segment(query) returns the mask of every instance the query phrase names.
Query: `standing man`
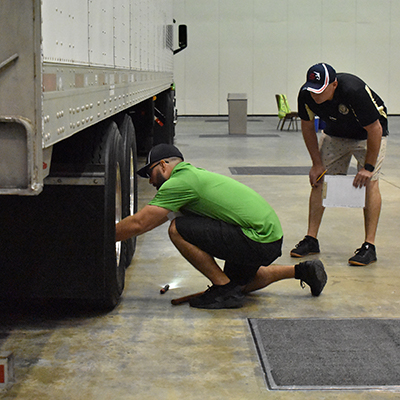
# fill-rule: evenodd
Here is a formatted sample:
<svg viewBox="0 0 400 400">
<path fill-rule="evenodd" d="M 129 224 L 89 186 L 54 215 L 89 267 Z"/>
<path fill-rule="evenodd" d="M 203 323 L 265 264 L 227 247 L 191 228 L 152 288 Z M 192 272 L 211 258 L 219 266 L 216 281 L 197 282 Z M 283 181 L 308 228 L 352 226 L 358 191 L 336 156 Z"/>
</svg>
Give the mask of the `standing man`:
<svg viewBox="0 0 400 400">
<path fill-rule="evenodd" d="M 354 155 L 358 162 L 358 172 L 354 179 L 353 184 L 357 189 L 366 186 L 366 202 L 364 210 L 365 240 L 361 247 L 355 251 L 355 255 L 348 260 L 350 265 L 364 266 L 376 261 L 375 239 L 381 207 L 381 198 L 378 179 L 385 154 L 388 131 L 387 122 L 387 111 L 383 101 L 366 83 L 356 76 L 346 73 L 337 73 L 329 64 L 319 63 L 309 69 L 306 76 L 307 81 L 300 90 L 298 97 L 298 111 L 301 121 L 303 137 L 312 161 L 312 167 L 309 174 L 310 182 L 312 187 L 309 204 L 309 218 L 307 234 L 290 253 L 292 257 L 300 257 L 320 252 L 317 236 L 324 210 L 322 203 L 322 179 L 318 180 L 325 171 L 330 175 L 346 174 L 350 163 L 351 156 Z M 326 123 L 326 127 L 318 143 L 314 122 L 316 114 Z"/>
<path fill-rule="evenodd" d="M 173 145 L 161 144 L 156 146 L 150 151 L 146 165 L 137 173 L 141 176 L 149 178 L 149 183 L 153 185 L 158 191 L 152 201 L 137 213 L 122 220 L 116 226 L 116 241 L 124 240 L 147 232 L 170 219 L 169 234 L 171 240 L 183 256 L 198 270 L 212 282 L 212 286 L 200 296 L 189 301 L 192 307 L 212 309 L 241 307 L 244 301 L 244 294 L 264 287 L 282 279 L 295 278 L 309 285 L 314 296 L 319 296 L 328 279 L 321 261 L 309 261 L 293 266 L 270 265 L 281 253 L 282 240 L 283 234 L 279 219 L 269 204 L 255 191 L 231 178 L 204 170 L 185 162 L 182 153 Z M 214 257 L 225 260 L 224 271 L 219 267 Z M 183 215 L 175 217 L 170 215 L 178 212 Z"/>
</svg>

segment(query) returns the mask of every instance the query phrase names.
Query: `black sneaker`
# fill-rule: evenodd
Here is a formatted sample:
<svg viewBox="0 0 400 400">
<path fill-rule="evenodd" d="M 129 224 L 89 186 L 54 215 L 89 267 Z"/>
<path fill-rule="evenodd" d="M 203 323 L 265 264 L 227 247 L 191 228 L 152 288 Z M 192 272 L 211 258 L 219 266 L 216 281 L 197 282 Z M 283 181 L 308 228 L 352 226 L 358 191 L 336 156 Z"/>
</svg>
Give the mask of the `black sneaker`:
<svg viewBox="0 0 400 400">
<path fill-rule="evenodd" d="M 318 260 L 314 260 L 312 261 L 308 261 L 295 265 L 295 278 L 300 279 L 300 283 L 303 289 L 305 287 L 304 283 L 310 286 L 312 295 L 315 296 L 319 296 L 323 289 L 327 281 L 327 276 L 322 262 Z"/>
<path fill-rule="evenodd" d="M 359 266 L 365 266 L 373 262 L 377 261 L 376 252 L 375 246 L 374 245 L 367 242 L 365 242 L 361 247 L 355 251 L 355 255 L 348 260 L 348 261 L 350 265 Z"/>
<path fill-rule="evenodd" d="M 306 235 L 303 240 L 302 240 L 297 244 L 296 244 L 295 248 L 291 250 L 290 254 L 292 257 L 296 257 L 300 258 L 310 254 L 315 254 L 320 252 L 319 243 L 317 239 L 311 236 L 307 235 Z"/>
<path fill-rule="evenodd" d="M 231 282 L 225 285 L 213 285 L 201 295 L 190 300 L 189 303 L 191 307 L 207 309 L 237 308 L 242 307 L 244 302 L 245 297 L 241 290 L 241 286 Z"/>
</svg>

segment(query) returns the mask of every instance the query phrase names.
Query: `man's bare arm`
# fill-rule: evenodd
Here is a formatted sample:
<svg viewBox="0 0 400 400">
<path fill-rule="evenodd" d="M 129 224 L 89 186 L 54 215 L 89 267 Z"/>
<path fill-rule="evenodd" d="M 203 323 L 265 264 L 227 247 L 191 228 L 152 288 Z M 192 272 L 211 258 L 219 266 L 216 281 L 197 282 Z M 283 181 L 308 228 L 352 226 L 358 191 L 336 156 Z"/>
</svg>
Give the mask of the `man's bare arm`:
<svg viewBox="0 0 400 400">
<path fill-rule="evenodd" d="M 164 223 L 168 220 L 167 216 L 170 210 L 161 207 L 150 205 L 146 205 L 145 207 L 135 214 L 127 217 L 123 219 L 123 220 L 116 224 L 116 241 L 123 241 L 129 238 L 140 235 L 151 230 L 160 225 Z"/>
<path fill-rule="evenodd" d="M 370 164 L 375 167 L 381 144 L 382 134 L 382 127 L 378 119 L 375 122 L 363 128 L 368 131 L 367 144 L 367 149 L 365 161 L 365 164 Z M 368 171 L 362 168 L 357 174 L 353 182 L 353 185 L 360 188 L 367 185 L 373 175 L 373 172 Z"/>
<path fill-rule="evenodd" d="M 317 135 L 315 129 L 315 124 L 314 120 L 308 121 L 302 120 L 301 123 L 303 137 L 308 151 L 312 160 L 312 167 L 309 174 L 310 183 L 313 187 L 317 187 L 320 183 L 317 180 L 325 170 L 325 167 L 323 166 L 318 144 L 318 140 Z"/>
</svg>

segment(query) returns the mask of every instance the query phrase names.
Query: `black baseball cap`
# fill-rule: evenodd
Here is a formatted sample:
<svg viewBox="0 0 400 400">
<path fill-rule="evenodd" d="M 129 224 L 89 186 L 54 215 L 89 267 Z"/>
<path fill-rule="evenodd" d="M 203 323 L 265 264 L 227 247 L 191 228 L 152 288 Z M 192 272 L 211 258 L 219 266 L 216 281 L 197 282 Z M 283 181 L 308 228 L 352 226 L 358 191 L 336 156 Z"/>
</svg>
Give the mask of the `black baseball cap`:
<svg viewBox="0 0 400 400">
<path fill-rule="evenodd" d="M 328 64 L 324 63 L 318 63 L 309 68 L 306 77 L 306 82 L 302 89 L 318 94 L 322 93 L 326 89 L 328 85 L 336 80 L 336 72 L 333 67 Z"/>
<path fill-rule="evenodd" d="M 167 158 L 174 157 L 182 158 L 183 162 L 184 158 L 182 154 L 174 145 L 166 144 L 158 144 L 151 149 L 148 155 L 146 165 L 140 169 L 137 173 L 140 177 L 149 178 L 148 170 L 151 165 L 157 162 Z"/>
</svg>

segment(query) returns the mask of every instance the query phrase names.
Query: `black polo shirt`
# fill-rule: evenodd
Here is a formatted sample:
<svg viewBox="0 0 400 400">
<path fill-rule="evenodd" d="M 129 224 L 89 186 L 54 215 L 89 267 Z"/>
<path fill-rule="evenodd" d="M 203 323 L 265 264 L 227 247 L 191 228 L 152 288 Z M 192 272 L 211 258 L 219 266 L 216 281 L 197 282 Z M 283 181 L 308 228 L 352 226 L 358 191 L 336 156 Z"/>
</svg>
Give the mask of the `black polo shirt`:
<svg viewBox="0 0 400 400">
<path fill-rule="evenodd" d="M 301 119 L 309 121 L 313 119 L 314 115 L 319 116 L 326 124 L 325 133 L 332 136 L 362 140 L 367 138 L 367 132 L 363 127 L 369 125 L 378 119 L 382 126 L 383 136 L 388 135 L 387 120 L 387 110 L 382 99 L 359 78 L 354 75 L 346 73 L 337 73 L 338 85 L 334 93 L 333 99 L 317 105 L 313 100 L 310 92 L 302 87 L 298 96 L 298 112 Z"/>
</svg>

